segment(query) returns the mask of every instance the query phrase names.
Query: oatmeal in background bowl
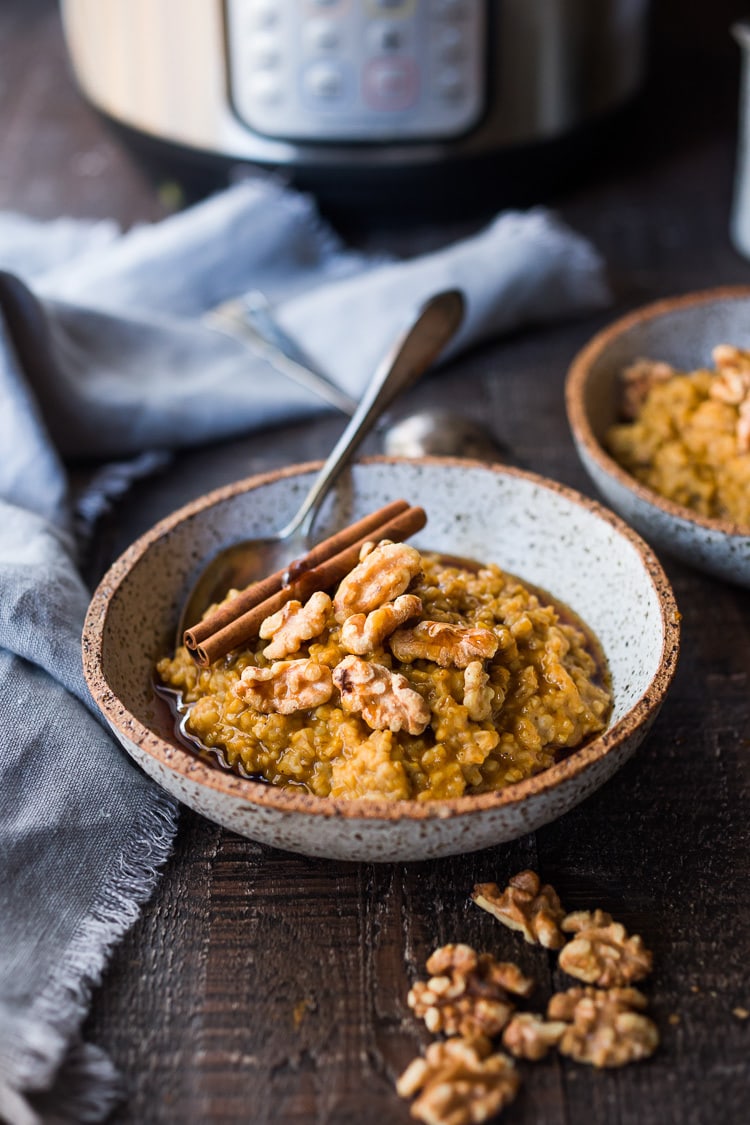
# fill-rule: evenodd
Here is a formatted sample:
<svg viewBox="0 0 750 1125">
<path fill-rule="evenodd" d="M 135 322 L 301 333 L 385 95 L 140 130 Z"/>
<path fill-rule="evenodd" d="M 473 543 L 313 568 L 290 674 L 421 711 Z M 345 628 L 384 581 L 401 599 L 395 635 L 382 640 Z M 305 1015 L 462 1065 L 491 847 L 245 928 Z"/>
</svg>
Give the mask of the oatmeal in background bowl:
<svg viewBox="0 0 750 1125">
<path fill-rule="evenodd" d="M 614 459 L 637 479 L 664 497 L 687 507 L 704 517 L 729 520 L 750 531 L 750 352 L 724 343 L 713 348 L 713 367 L 683 372 L 662 361 L 640 359 L 622 371 L 622 411 L 624 420 L 608 429 L 605 442 Z"/>
<path fill-rule="evenodd" d="M 193 584 L 216 553 L 239 539 L 260 537 L 293 515 L 319 466 L 296 466 L 246 480 L 209 494 L 169 516 L 140 539 L 112 566 L 93 597 L 84 631 L 84 667 L 92 695 L 127 752 L 158 783 L 196 811 L 252 839 L 308 855 L 378 862 L 424 859 L 470 851 L 514 839 L 559 816 L 594 792 L 633 754 L 657 716 L 674 673 L 679 645 L 679 618 L 670 587 L 653 553 L 622 521 L 595 502 L 544 478 L 505 467 L 444 459 L 407 460 L 375 458 L 354 465 L 320 512 L 314 539 L 325 539 L 401 495 L 429 512 L 429 523 L 408 540 L 419 555 L 424 577 L 411 576 L 402 594 L 391 588 L 389 602 L 418 597 L 424 603 L 419 614 L 407 600 L 398 655 L 379 641 L 379 609 L 345 599 L 345 621 L 337 621 L 335 603 L 343 571 L 334 585 L 299 598 L 305 621 L 270 622 L 265 638 L 251 637 L 243 669 L 246 696 L 283 698 L 295 679 L 272 665 L 313 659 L 312 680 L 300 679 L 317 690 L 325 663 L 333 684 L 329 701 L 319 704 L 322 737 L 326 720 L 344 737 L 390 745 L 382 763 L 386 788 L 409 784 L 411 796 L 317 796 L 311 784 L 333 784 L 333 765 L 310 754 L 310 732 L 302 732 L 288 763 L 310 772 L 302 784 L 270 784 L 225 768 L 188 746 L 176 732 L 173 712 L 154 690 L 154 668 L 173 649 L 176 627 Z M 518 717 L 511 726 L 530 776 L 510 781 L 511 764 L 498 752 L 507 733 L 489 717 L 504 689 L 501 652 L 522 648 L 524 631 L 554 620 L 550 611 L 525 602 L 510 575 L 521 575 L 531 595 L 548 589 L 570 613 L 550 629 L 554 652 L 544 669 L 536 669 L 517 698 Z M 366 721 L 363 672 L 377 667 L 366 647 L 373 643 L 383 651 L 383 672 L 404 677 L 409 692 L 402 731 L 372 729 Z M 568 695 L 563 668 L 581 698 L 569 693 L 573 718 L 560 716 L 560 728 L 542 748 L 533 742 L 540 694 Z M 580 644 L 570 632 L 582 619 L 599 642 L 609 681 L 602 685 L 581 651 L 567 663 Z M 416 653 L 415 643 L 457 650 L 447 626 L 470 630 L 471 647 L 462 647 L 464 668 Z M 443 765 L 418 752 L 415 765 L 394 734 L 413 747 L 453 743 Z M 294 716 L 248 709 L 236 725 L 276 724 Z M 320 634 L 299 641 L 301 656 L 285 651 L 286 637 L 301 636 L 323 618 Z M 420 792 L 456 785 L 465 786 L 463 795 L 420 800 Z M 462 615 L 446 607 L 448 594 L 463 601 L 466 622 L 438 618 Z M 527 701 L 532 719 L 527 746 L 518 737 Z M 486 770 L 494 759 L 507 784 L 495 786 Z M 213 660 L 228 668 L 235 658 L 212 647 Z M 508 597 L 504 622 L 493 625 L 496 606 Z M 583 744 L 574 748 L 553 745 L 582 733 Z M 480 571 L 464 570 L 460 559 L 480 560 Z M 343 771 L 342 784 L 372 785 Z M 456 727 L 459 717 L 467 736 L 463 754 Z M 320 591 L 335 605 L 318 600 L 308 611 L 307 602 Z M 444 727 L 438 740 L 431 728 L 437 714 Z M 576 660 L 596 690 L 584 686 Z M 521 631 L 511 644 L 513 620 Z M 257 652 L 272 645 L 271 659 Z M 373 680 L 374 713 L 380 710 Z M 396 680 L 393 697 L 404 699 Z M 598 693 L 605 687 L 611 706 Z M 544 769 L 544 755 L 555 757 Z"/>
</svg>

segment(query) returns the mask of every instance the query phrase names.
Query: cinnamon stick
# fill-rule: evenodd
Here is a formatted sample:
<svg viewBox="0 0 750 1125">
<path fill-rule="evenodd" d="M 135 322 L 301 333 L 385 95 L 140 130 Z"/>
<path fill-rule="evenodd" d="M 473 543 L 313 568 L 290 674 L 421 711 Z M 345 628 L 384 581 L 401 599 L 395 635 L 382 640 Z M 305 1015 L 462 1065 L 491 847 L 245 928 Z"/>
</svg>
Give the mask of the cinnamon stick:
<svg viewBox="0 0 750 1125">
<path fill-rule="evenodd" d="M 304 571 L 298 579 L 255 606 L 203 640 L 191 654 L 199 665 L 205 667 L 258 635 L 263 620 L 280 609 L 292 598 L 305 602 L 315 591 L 329 589 L 346 576 L 358 564 L 360 548 L 374 536 L 370 533 L 362 535 L 359 539 L 312 569 Z M 426 514 L 421 507 L 409 507 L 377 529 L 377 538 L 401 541 L 414 534 L 426 525 Z"/>
<path fill-rule="evenodd" d="M 194 652 L 202 642 L 298 578 L 303 572 L 314 568 L 364 536 L 370 537 L 384 524 L 409 507 L 408 501 L 401 499 L 390 503 L 366 516 L 319 543 L 300 559 L 296 560 L 283 569 L 248 587 L 208 616 L 185 631 L 183 635 L 183 642 L 190 652 Z"/>
</svg>

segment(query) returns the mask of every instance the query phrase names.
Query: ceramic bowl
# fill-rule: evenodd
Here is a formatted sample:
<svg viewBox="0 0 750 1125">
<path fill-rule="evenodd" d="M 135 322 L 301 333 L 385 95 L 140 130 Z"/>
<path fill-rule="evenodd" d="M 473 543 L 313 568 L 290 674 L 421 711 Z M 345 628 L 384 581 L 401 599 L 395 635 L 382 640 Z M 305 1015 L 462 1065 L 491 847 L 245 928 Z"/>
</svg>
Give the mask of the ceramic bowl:
<svg viewBox="0 0 750 1125">
<path fill-rule="evenodd" d="M 606 781 L 634 751 L 653 723 L 673 674 L 678 648 L 678 616 L 670 587 L 653 553 L 618 517 L 580 495 L 537 476 L 502 467 L 448 459 L 401 460 L 377 458 L 355 465 L 323 508 L 317 524 L 321 537 L 399 496 L 426 507 L 428 526 L 412 541 L 416 546 L 496 563 L 553 594 L 587 622 L 599 638 L 611 672 L 615 705 L 608 731 L 549 770 L 497 793 L 434 802 L 325 799 L 244 779 L 202 761 L 176 740 L 168 707 L 153 695 L 152 679 L 155 660 L 171 649 L 181 606 L 198 573 L 218 550 L 239 538 L 261 536 L 292 516 L 314 478 L 314 466 L 300 466 L 246 480 L 207 495 L 165 519 L 131 546 L 107 573 L 91 601 L 83 636 L 85 674 L 93 696 L 124 748 L 149 775 L 186 805 L 243 835 L 291 851 L 332 858 L 374 861 L 416 860 L 470 851 L 515 838 L 564 813 Z"/>
<path fill-rule="evenodd" d="M 569 422 L 581 461 L 606 501 L 658 550 L 670 553 L 692 565 L 725 580 L 750 586 L 750 532 L 728 521 L 701 517 L 689 509 L 659 496 L 622 469 L 603 448 L 604 436 L 609 426 L 619 419 L 619 372 L 632 361 L 642 357 L 667 361 L 679 369 L 689 370 L 712 365 L 712 347 L 723 342 L 750 349 L 750 287 L 718 289 L 667 299 L 638 309 L 598 333 L 578 354 L 570 367 L 566 384 L 566 403 Z"/>
</svg>

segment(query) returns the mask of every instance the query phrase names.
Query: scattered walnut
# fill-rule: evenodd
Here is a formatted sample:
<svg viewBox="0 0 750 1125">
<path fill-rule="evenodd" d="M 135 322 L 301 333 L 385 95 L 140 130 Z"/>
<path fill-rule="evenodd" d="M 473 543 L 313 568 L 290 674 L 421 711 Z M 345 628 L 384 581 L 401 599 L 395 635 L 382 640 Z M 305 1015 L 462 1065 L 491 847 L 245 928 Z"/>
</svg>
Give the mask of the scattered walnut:
<svg viewBox="0 0 750 1125">
<path fill-rule="evenodd" d="M 542 1059 L 552 1047 L 556 1046 L 568 1026 L 563 1021 L 546 1021 L 542 1016 L 532 1013 L 515 1013 L 504 1030 L 502 1041 L 506 1049 L 515 1057 L 535 1061 Z"/>
<path fill-rule="evenodd" d="M 628 988 L 604 990 L 575 988 L 552 997 L 547 1010 L 550 1019 L 565 1019 L 568 1025 L 558 1045 L 561 1053 L 583 1063 L 589 1063 L 597 1067 L 616 1067 L 651 1056 L 659 1043 L 658 1030 L 652 1021 L 640 1013 L 646 1006 L 646 998 L 636 989 Z"/>
<path fill-rule="evenodd" d="M 647 1003 L 646 997 L 640 990 L 631 987 L 619 988 L 614 988 L 604 991 L 590 986 L 584 987 L 577 986 L 553 995 L 548 1003 L 547 1012 L 548 1019 L 559 1020 L 569 1023 L 573 1021 L 577 1005 L 582 998 L 589 998 L 593 1000 L 601 999 L 606 996 L 608 1003 L 616 1005 L 622 1010 L 629 1009 L 645 1010 Z"/>
<path fill-rule="evenodd" d="M 474 661 L 488 659 L 494 656 L 499 644 L 498 638 L 491 630 L 481 627 L 465 627 L 437 621 L 422 621 L 413 627 L 399 629 L 391 636 L 390 647 L 397 659 L 403 662 L 409 662 L 419 659 L 427 659 L 444 667 L 453 666 L 464 669 Z"/>
<path fill-rule="evenodd" d="M 264 713 L 290 714 L 296 711 L 313 708 L 328 701 L 332 694 L 333 688 L 331 672 L 327 666 L 309 658 L 300 660 L 274 662 L 269 668 L 246 667 L 234 689 L 237 696 L 257 711 Z"/>
<path fill-rule="evenodd" d="M 410 1097 L 422 1091 L 411 1107 L 411 1115 L 426 1125 L 470 1125 L 488 1120 L 514 1099 L 521 1083 L 512 1060 L 502 1053 L 491 1053 L 490 1042 L 453 1039 L 446 1042 L 435 1042 L 428 1047 L 424 1057 L 414 1059 L 397 1081 L 396 1089 L 401 1097 Z"/>
<path fill-rule="evenodd" d="M 363 655 L 374 652 L 392 632 L 410 618 L 419 614 L 422 609 L 422 601 L 417 595 L 405 594 L 367 614 L 354 614 L 345 621 L 341 630 L 341 643 L 348 652 L 359 655 Z"/>
<path fill-rule="evenodd" d="M 637 417 L 650 391 L 656 384 L 665 382 L 677 373 L 669 363 L 645 359 L 638 359 L 623 370 L 622 414 L 631 421 Z"/>
<path fill-rule="evenodd" d="M 442 1032 L 450 1036 L 498 1035 L 513 1013 L 515 1005 L 507 994 L 508 990 L 526 997 L 533 988 L 533 982 L 524 976 L 515 964 L 507 962 L 497 962 L 491 954 L 478 954 L 469 946 L 459 943 L 444 946 L 434 952 L 425 964 L 431 978 L 426 982 L 416 981 L 406 1000 L 418 1017 L 423 1019 L 427 1028 L 433 1033 Z"/>
<path fill-rule="evenodd" d="M 450 943 L 435 950 L 426 962 L 426 969 L 432 974 L 442 974 L 451 969 L 464 974 L 477 970 L 481 978 L 490 980 L 512 993 L 525 997 L 530 995 L 534 987 L 534 982 L 523 974 L 517 965 L 511 962 L 497 962 L 491 954 L 477 954 L 470 946 L 460 943 Z"/>
<path fill-rule="evenodd" d="M 397 731 L 404 728 L 411 736 L 421 734 L 429 723 L 431 716 L 430 708 L 419 693 L 411 688 L 406 678 L 399 673 L 393 673 L 380 664 L 367 662 L 356 656 L 347 656 L 334 669 L 333 680 L 341 695 L 341 703 L 345 710 L 361 714 L 363 719 L 372 729 Z"/>
<path fill-rule="evenodd" d="M 560 927 L 564 932 L 575 933 L 590 927 L 606 927 L 613 923 L 613 916 L 597 907 L 594 911 L 582 910 L 571 912 L 565 915 Z"/>
<path fill-rule="evenodd" d="M 558 927 L 565 913 L 553 888 L 548 885 L 542 886 L 538 876 L 533 871 L 527 870 L 519 873 L 511 878 L 507 887 L 501 892 L 496 883 L 476 884 L 472 895 L 473 901 L 511 929 L 521 932 L 527 942 L 541 945 L 549 949 L 560 949 L 566 940 Z"/>
<path fill-rule="evenodd" d="M 562 921 L 562 930 L 578 935 L 561 950 L 558 965 L 568 974 L 586 982 L 606 988 L 625 985 L 643 978 L 652 970 L 653 954 L 644 946 L 642 938 L 638 935 L 629 936 L 624 926 L 613 921 L 610 915 L 601 911 L 590 912 L 580 911 L 569 915 Z"/>
<path fill-rule="evenodd" d="M 263 655 L 270 660 L 278 660 L 297 651 L 302 643 L 319 635 L 324 628 L 331 605 L 330 597 L 321 590 L 312 595 L 305 605 L 296 600 L 291 600 L 276 613 L 266 618 L 260 626 L 259 635 L 261 639 L 273 638 L 272 642 L 263 651 Z"/>
<path fill-rule="evenodd" d="M 485 671 L 481 661 L 477 660 L 469 663 L 466 667 L 464 674 L 464 695 L 463 702 L 468 712 L 469 718 L 477 723 L 490 718 L 492 703 L 495 693 L 493 688 L 487 687 L 489 676 Z"/>
<path fill-rule="evenodd" d="M 334 598 L 333 603 L 336 621 L 341 624 L 351 615 L 357 613 L 367 613 L 402 594 L 422 570 L 421 556 L 416 549 L 406 544 L 382 542 L 367 554 L 364 558 L 341 582 Z"/>
</svg>

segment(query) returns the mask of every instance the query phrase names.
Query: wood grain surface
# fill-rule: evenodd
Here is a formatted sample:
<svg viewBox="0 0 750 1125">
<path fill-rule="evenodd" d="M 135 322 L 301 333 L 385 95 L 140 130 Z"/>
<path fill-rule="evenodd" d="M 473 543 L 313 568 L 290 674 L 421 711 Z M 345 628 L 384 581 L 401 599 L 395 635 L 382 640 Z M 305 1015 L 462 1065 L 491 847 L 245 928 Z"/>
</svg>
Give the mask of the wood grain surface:
<svg viewBox="0 0 750 1125">
<path fill-rule="evenodd" d="M 84 1034 L 109 1052 L 125 1077 L 126 1097 L 114 1123 L 379 1123 L 409 1121 L 408 1106 L 395 1096 L 393 1081 L 428 1038 L 406 1007 L 406 993 L 433 947 L 447 941 L 466 941 L 519 964 L 538 979 L 537 1001 L 566 984 L 551 955 L 525 945 L 468 901 L 475 881 L 503 881 L 517 870 L 531 866 L 556 887 L 568 908 L 601 906 L 642 936 L 655 953 L 655 971 L 645 985 L 663 1040 L 653 1060 L 606 1074 L 557 1059 L 522 1066 L 524 1088 L 502 1119 L 510 1124 L 740 1125 L 750 1119 L 750 1021 L 734 1013 L 750 1007 L 750 830 L 750 592 L 719 583 L 664 557 L 683 617 L 683 650 L 676 680 L 654 729 L 635 758 L 598 793 L 564 818 L 510 845 L 438 862 L 380 867 L 309 860 L 251 843 L 184 810 L 176 847 L 152 900 L 117 950 L 94 998 Z M 563 378 L 573 354 L 607 319 L 646 300 L 699 287 L 750 281 L 750 266 L 729 247 L 728 224 L 735 145 L 739 62 L 727 28 L 743 5 L 671 2 L 654 4 L 654 47 L 648 93 L 578 187 L 551 202 L 601 249 L 610 267 L 616 302 L 605 314 L 517 335 L 465 356 L 412 391 L 395 412 L 437 405 L 489 422 L 508 459 L 593 494 L 573 449 L 563 410 Z M 67 214 L 116 217 L 125 225 L 164 214 L 165 197 L 76 92 L 67 68 L 56 8 L 49 0 L 5 0 L 0 15 L 0 205 L 43 217 Z M 325 454 L 342 427 L 332 416 L 178 458 L 167 471 L 135 487 L 101 529 L 88 564 L 91 581 L 138 534 L 176 506 L 210 488 L 261 469 Z M 446 239 L 448 230 L 425 225 L 409 230 L 347 231 L 361 245 L 406 252 Z"/>
</svg>

